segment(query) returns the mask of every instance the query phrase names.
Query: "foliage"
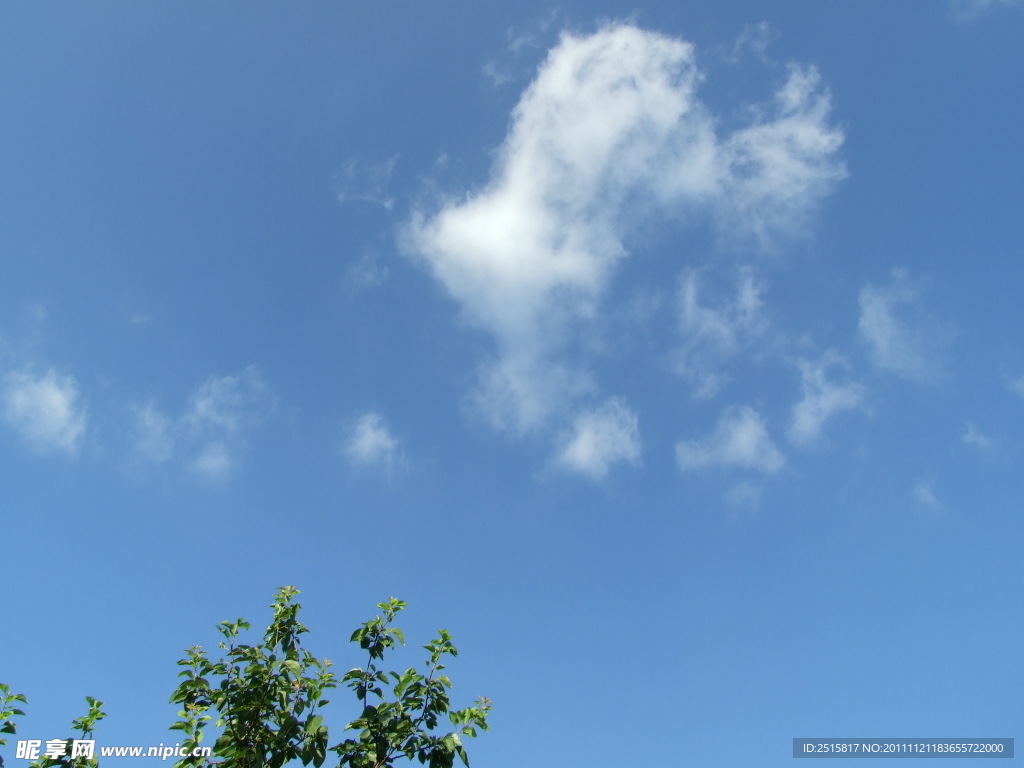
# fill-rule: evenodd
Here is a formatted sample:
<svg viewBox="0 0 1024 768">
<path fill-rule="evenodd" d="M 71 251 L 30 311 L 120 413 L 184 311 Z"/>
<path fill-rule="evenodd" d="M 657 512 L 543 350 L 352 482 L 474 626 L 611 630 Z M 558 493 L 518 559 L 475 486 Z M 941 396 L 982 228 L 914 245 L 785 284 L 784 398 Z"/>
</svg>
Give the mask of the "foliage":
<svg viewBox="0 0 1024 768">
<path fill-rule="evenodd" d="M 178 664 L 186 668 L 180 675 L 186 678 L 171 697 L 171 702 L 184 705 L 178 720 L 170 729 L 182 731 L 186 738 L 182 750 L 192 751 L 203 740 L 203 726 L 211 720 L 210 709 L 217 713 L 216 727 L 223 730 L 213 746 L 213 755 L 224 759 L 218 763 L 226 768 L 248 768 L 252 766 L 279 768 L 295 758 L 319 766 L 325 760 L 328 736 L 317 707 L 327 704 L 324 693 L 337 685 L 328 660 L 321 661 L 300 645 L 300 636 L 309 630 L 298 621 L 299 605 L 292 601 L 298 590 L 286 586 L 278 591 L 272 604 L 274 617 L 263 638 L 263 642 L 253 646 L 237 642 L 241 631 L 250 625 L 241 618 L 234 622 L 223 622 L 217 627 L 226 640 L 219 645 L 227 651 L 226 657 L 216 662 L 210 661 L 200 647 L 192 647 Z M 204 757 L 190 757 L 179 761 L 178 766 L 198 766 L 208 764 Z M 210 678 L 220 681 L 211 686 Z"/>
<path fill-rule="evenodd" d="M 24 716 L 24 711 L 14 706 L 16 702 L 26 703 L 26 697 L 21 694 L 11 694 L 8 684 L 0 683 L 0 746 L 5 746 L 7 742 L 6 735 L 15 735 L 17 731 L 17 725 L 11 718 L 15 716 Z M 4 759 L 0 754 L 0 768 L 4 767 Z"/>
<path fill-rule="evenodd" d="M 367 667 L 351 669 L 343 679 L 363 702 L 363 713 L 345 729 L 359 731 L 358 738 L 349 738 L 331 749 L 341 757 L 339 765 L 354 768 L 379 768 L 392 765 L 396 757 L 416 758 L 431 768 L 452 768 L 456 754 L 467 767 L 468 757 L 462 743 L 462 736 L 476 737 L 478 728 L 488 730 L 486 718 L 491 708 L 491 702 L 481 696 L 475 706 L 455 711 L 450 710 L 448 691 L 451 687 L 451 680 L 440 672 L 446 668 L 441 661 L 446 654 L 455 657 L 458 653 L 447 630 L 440 629 L 438 638 L 422 647 L 429 652 L 428 673 L 424 676 L 411 667 L 403 673 L 380 671 L 374 662 L 383 660 L 385 650 L 394 648 L 397 641 L 405 645 L 402 631 L 390 625 L 397 613 L 405 607 L 405 602 L 392 598 L 389 602 L 378 604 L 385 618 L 378 616 L 355 631 L 350 640 L 369 652 Z M 446 716 L 456 730 L 442 736 L 434 733 L 440 717 Z M 385 693 L 387 687 L 391 688 L 392 701 Z"/>
<path fill-rule="evenodd" d="M 181 754 L 189 754 L 175 764 L 175 768 L 218 766 L 225 768 L 280 768 L 295 760 L 321 768 L 330 751 L 338 756 L 337 768 L 389 768 L 399 760 L 416 760 L 433 768 L 453 768 L 456 756 L 468 767 L 470 763 L 462 740 L 486 729 L 491 702 L 481 696 L 473 706 L 451 711 L 449 694 L 452 684 L 445 671 L 444 658 L 458 656 L 449 633 L 443 629 L 424 648 L 428 653 L 425 675 L 411 666 L 402 673 L 380 669 L 386 652 L 406 643 L 403 632 L 392 623 L 406 604 L 394 598 L 377 605 L 382 613 L 358 627 L 349 639 L 369 654 L 365 667 L 352 668 L 340 680 L 357 697 L 362 713 L 344 729 L 352 734 L 332 748 L 321 711 L 329 702 L 325 695 L 339 684 L 328 659 L 320 659 L 301 646 L 301 636 L 309 631 L 298 619 L 297 588 L 280 587 L 272 603 L 273 619 L 260 642 L 252 645 L 241 642 L 242 631 L 251 627 L 244 619 L 218 624 L 224 657 L 213 662 L 201 647 L 193 646 L 177 664 L 185 669 L 178 676 L 184 678 L 170 699 L 182 707 L 171 729 L 182 732 Z M 16 734 L 16 724 L 8 718 L 25 714 L 13 705 L 26 699 L 0 683 L 0 734 Z M 97 722 L 105 716 L 97 700 L 87 697 L 89 714 L 73 722 L 71 727 L 90 739 Z M 97 758 L 43 758 L 29 768 L 60 766 L 96 768 Z M 219 732 L 208 757 L 197 755 L 210 724 Z M 438 730 L 443 720 L 451 723 L 453 731 Z"/>
<path fill-rule="evenodd" d="M 57 740 L 63 742 L 63 755 L 57 757 L 43 756 L 29 764 L 29 768 L 54 768 L 58 766 L 65 766 L 69 768 L 97 768 L 98 760 L 94 757 L 72 757 L 70 745 L 73 740 L 72 738 Z M 97 723 L 105 717 L 105 713 L 100 709 L 102 702 L 90 697 L 85 697 L 89 708 L 86 716 L 73 720 L 70 727 L 81 734 L 81 740 L 88 740 L 92 738 Z M 0 718 L 7 718 L 11 716 L 24 716 L 25 712 L 12 706 L 15 701 L 26 703 L 26 697 L 21 694 L 11 694 L 7 685 L 0 682 Z M 8 718 L 0 729 L 0 733 L 16 735 L 16 724 Z M 6 739 L 0 738 L 0 746 L 6 746 Z M 4 765 L 4 758 L 0 755 L 0 768 Z"/>
</svg>

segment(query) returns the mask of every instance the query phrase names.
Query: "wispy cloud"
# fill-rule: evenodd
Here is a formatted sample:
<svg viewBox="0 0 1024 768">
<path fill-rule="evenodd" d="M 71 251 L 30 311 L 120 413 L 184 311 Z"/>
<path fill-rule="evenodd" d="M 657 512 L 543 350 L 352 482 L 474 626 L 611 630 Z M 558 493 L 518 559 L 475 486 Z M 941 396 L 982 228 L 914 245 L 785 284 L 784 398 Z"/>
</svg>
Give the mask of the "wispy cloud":
<svg viewBox="0 0 1024 768">
<path fill-rule="evenodd" d="M 398 159 L 397 155 L 379 163 L 362 164 L 355 161 L 348 162 L 337 180 L 337 195 L 339 202 L 344 203 L 355 201 L 369 203 L 380 206 L 390 211 L 394 205 L 394 200 L 389 191 L 390 182 Z"/>
<path fill-rule="evenodd" d="M 777 472 L 785 466 L 785 458 L 772 440 L 761 415 L 750 406 L 735 406 L 726 409 L 722 414 L 714 432 L 704 440 L 682 441 L 676 445 L 676 457 L 681 470 L 700 470 L 723 466 L 731 466 L 768 473 Z"/>
<path fill-rule="evenodd" d="M 357 289 L 376 287 L 384 283 L 388 276 L 389 269 L 381 264 L 378 255 L 374 252 L 369 250 L 364 252 L 358 260 L 349 267 L 348 274 L 349 285 Z"/>
<path fill-rule="evenodd" d="M 1008 381 L 1007 384 L 1008 390 L 1012 393 L 1024 398 L 1024 374 Z"/>
<path fill-rule="evenodd" d="M 740 272 L 735 299 L 715 307 L 700 302 L 698 272 L 688 271 L 682 277 L 679 294 L 680 316 L 680 328 L 684 342 L 679 354 L 677 369 L 693 384 L 695 394 L 699 397 L 715 395 L 724 381 L 723 364 L 764 333 L 767 323 L 763 310 L 762 287 L 755 279 L 751 268 L 745 267 Z"/>
<path fill-rule="evenodd" d="M 275 399 L 259 372 L 253 365 L 233 376 L 211 377 L 190 394 L 184 413 L 173 419 L 151 403 L 132 408 L 136 434 L 134 459 L 146 463 L 161 464 L 180 456 L 197 473 L 212 479 L 224 477 L 238 466 L 246 450 L 251 432 L 262 423 L 275 408 Z"/>
<path fill-rule="evenodd" d="M 724 495 L 725 503 L 734 510 L 754 510 L 759 507 L 762 499 L 763 490 L 760 484 L 748 480 L 744 480 L 731 485 Z"/>
<path fill-rule="evenodd" d="M 513 111 L 510 130 L 498 151 L 490 182 L 480 191 L 443 203 L 435 213 L 418 213 L 408 227 L 407 248 L 418 255 L 461 307 L 468 321 L 492 334 L 497 356 L 482 366 L 475 403 L 492 426 L 522 434 L 545 426 L 554 413 L 565 412 L 575 398 L 596 388 L 584 363 L 569 364 L 565 351 L 593 321 L 615 265 L 627 255 L 625 240 L 632 224 L 647 217 L 671 215 L 685 221 L 709 215 L 724 232 L 742 233 L 742 238 L 764 247 L 799 230 L 809 212 L 846 172 L 835 156 L 843 140 L 841 131 L 829 124 L 830 102 L 814 69 L 794 67 L 772 102 L 755 111 L 754 123 L 728 136 L 717 136 L 714 117 L 696 95 L 702 77 L 688 42 L 614 23 L 587 37 L 564 33 Z"/>
<path fill-rule="evenodd" d="M 885 286 L 866 285 L 861 291 L 859 298 L 860 307 L 859 330 L 861 338 L 867 346 L 872 361 L 879 367 L 904 378 L 922 381 L 932 379 L 941 373 L 940 352 L 941 331 L 923 315 L 919 289 L 909 278 L 905 270 L 893 269 L 891 282 Z"/>
<path fill-rule="evenodd" d="M 35 450 L 42 452 L 58 451 L 72 456 L 77 454 L 81 440 L 86 430 L 86 410 L 80 402 L 78 384 L 73 376 L 59 374 L 52 368 L 38 376 L 27 369 L 8 372 L 3 381 L 4 420 Z"/>
<path fill-rule="evenodd" d="M 193 462 L 193 467 L 202 474 L 213 477 L 224 475 L 236 465 L 246 447 L 249 431 L 262 422 L 274 405 L 274 399 L 257 369 L 251 365 L 235 376 L 211 377 L 192 394 L 182 423 L 189 437 L 199 445 L 198 454 Z"/>
<path fill-rule="evenodd" d="M 794 407 L 787 435 L 790 441 L 799 445 L 805 445 L 818 439 L 826 421 L 842 411 L 861 407 L 864 397 L 863 386 L 854 382 L 839 383 L 829 378 L 829 371 L 842 373 L 847 367 L 846 361 L 834 352 L 828 352 L 817 361 L 802 360 L 798 362 L 802 383 L 802 398 Z"/>
<path fill-rule="evenodd" d="M 755 24 L 746 24 L 735 42 L 730 58 L 734 62 L 740 61 L 745 54 L 749 52 L 764 60 L 767 49 L 779 38 L 778 32 L 766 20 Z"/>
<path fill-rule="evenodd" d="M 967 22 L 975 19 L 982 13 L 992 8 L 1018 6 L 1024 5 L 1023 0 L 950 0 L 949 6 L 955 18 L 960 21 Z"/>
<path fill-rule="evenodd" d="M 132 407 L 136 434 L 135 449 L 137 458 L 152 463 L 159 464 L 172 460 L 174 452 L 176 424 L 152 403 Z"/>
<path fill-rule="evenodd" d="M 994 446 L 994 441 L 987 435 L 974 423 L 969 421 L 965 426 L 962 436 L 962 440 L 964 444 L 971 446 L 981 451 L 990 451 Z"/>
<path fill-rule="evenodd" d="M 915 501 L 920 505 L 934 511 L 942 510 L 944 507 L 935 494 L 933 481 L 925 479 L 919 479 L 915 481 L 912 490 L 912 495 Z"/>
<path fill-rule="evenodd" d="M 357 420 L 344 445 L 344 453 L 352 464 L 359 467 L 376 467 L 392 471 L 401 461 L 401 451 L 398 439 L 394 436 L 381 415 L 375 412 L 367 412 Z"/>
<path fill-rule="evenodd" d="M 524 69 L 519 59 L 524 51 L 531 51 L 544 45 L 544 39 L 549 37 L 549 30 L 558 16 L 558 10 L 550 9 L 541 16 L 521 26 L 510 27 L 505 31 L 508 42 L 506 56 L 490 60 L 483 66 L 483 72 L 492 82 L 495 87 L 500 87 L 519 78 Z"/>
<path fill-rule="evenodd" d="M 577 415 L 570 430 L 563 436 L 562 445 L 555 459 L 555 465 L 564 470 L 581 474 L 592 479 L 603 479 L 613 464 L 620 462 L 637 465 L 641 458 L 641 442 L 637 415 L 618 399 L 609 399 L 601 407 L 585 411 Z"/>
</svg>

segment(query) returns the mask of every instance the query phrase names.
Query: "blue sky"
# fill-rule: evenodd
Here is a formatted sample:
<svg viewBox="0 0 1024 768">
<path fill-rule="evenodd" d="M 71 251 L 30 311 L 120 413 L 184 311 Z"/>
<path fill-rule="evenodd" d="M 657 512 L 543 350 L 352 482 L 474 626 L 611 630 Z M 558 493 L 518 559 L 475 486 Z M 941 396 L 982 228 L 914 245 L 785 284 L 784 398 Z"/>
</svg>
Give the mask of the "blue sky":
<svg viewBox="0 0 1024 768">
<path fill-rule="evenodd" d="M 458 704 L 484 694 L 495 701 L 492 732 L 472 745 L 474 766 L 788 765 L 792 737 L 1016 737 L 1021 706 L 1024 366 L 1020 297 L 1024 189 L 1023 4 L 1006 0 L 947 3 L 488 3 L 7 4 L 0 8 L 0 493 L 5 584 L 0 679 L 30 697 L 22 737 L 54 738 L 92 695 L 106 702 L 100 744 L 154 744 L 170 739 L 177 658 L 188 645 L 216 646 L 215 623 L 242 615 L 259 625 L 277 585 L 302 589 L 311 650 L 346 669 L 362 662 L 346 638 L 390 594 L 410 603 L 401 623 L 412 641 L 447 626 L 462 653 L 451 669 Z M 336 730 L 356 711 L 342 693 L 331 706 Z M 412 649 L 395 666 L 420 662 Z"/>
</svg>

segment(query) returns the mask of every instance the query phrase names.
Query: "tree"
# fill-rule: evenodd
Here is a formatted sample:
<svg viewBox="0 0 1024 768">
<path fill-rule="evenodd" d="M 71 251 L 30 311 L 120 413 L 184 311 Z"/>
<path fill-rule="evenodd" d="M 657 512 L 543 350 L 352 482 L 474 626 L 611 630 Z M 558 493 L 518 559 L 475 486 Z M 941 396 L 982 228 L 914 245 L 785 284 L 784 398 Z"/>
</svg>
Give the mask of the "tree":
<svg viewBox="0 0 1024 768">
<path fill-rule="evenodd" d="M 357 697 L 362 713 L 344 728 L 350 735 L 332 747 L 321 710 L 330 702 L 325 695 L 340 683 L 328 659 L 320 659 L 301 646 L 301 636 L 309 631 L 298 619 L 297 588 L 280 587 L 272 603 L 273 618 L 260 642 L 251 645 L 241 642 L 243 631 L 251 627 L 244 619 L 218 624 L 225 656 L 213 662 L 201 647 L 193 646 L 177 664 L 185 668 L 179 675 L 184 678 L 170 699 L 182 707 L 171 729 L 183 733 L 176 768 L 215 766 L 226 768 L 279 768 L 294 760 L 321 767 L 331 751 L 339 757 L 338 768 L 390 768 L 397 761 L 414 759 L 433 768 L 453 768 L 456 756 L 468 767 L 469 761 L 462 740 L 486 729 L 492 702 L 481 696 L 473 706 L 451 711 L 449 697 L 451 681 L 443 672 L 445 657 L 458 655 L 449 633 L 443 629 L 423 648 L 429 653 L 424 674 L 411 667 L 400 673 L 379 669 L 386 652 L 405 644 L 404 635 L 392 622 L 406 604 L 394 598 L 377 606 L 383 612 L 356 629 L 350 639 L 368 653 L 367 665 L 349 670 L 340 680 Z M 102 716 L 101 702 L 89 698 L 90 714 L 72 723 L 87 739 Z M 26 701 L 23 696 L 10 694 L 7 686 L 0 684 L 0 719 L 23 714 L 13 703 Z M 29 768 L 63 765 L 84 768 L 98 765 L 96 758 L 66 757 L 42 759 Z M 202 743 L 210 723 L 219 733 L 213 745 L 204 750 Z M 0 726 L 0 734 L 15 734 L 15 724 L 9 719 Z M 451 723 L 453 730 L 438 730 L 443 719 Z"/>
</svg>

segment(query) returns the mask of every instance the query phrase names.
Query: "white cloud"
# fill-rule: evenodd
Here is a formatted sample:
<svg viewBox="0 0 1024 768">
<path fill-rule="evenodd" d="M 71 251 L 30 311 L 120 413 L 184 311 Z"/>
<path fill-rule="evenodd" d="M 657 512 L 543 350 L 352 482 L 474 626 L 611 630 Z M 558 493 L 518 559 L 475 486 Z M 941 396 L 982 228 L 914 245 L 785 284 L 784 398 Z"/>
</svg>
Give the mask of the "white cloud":
<svg viewBox="0 0 1024 768">
<path fill-rule="evenodd" d="M 991 450 L 994 446 L 993 440 L 979 429 L 975 423 L 968 421 L 962 434 L 962 440 L 964 444 L 969 445 L 983 451 Z"/>
<path fill-rule="evenodd" d="M 562 446 L 555 459 L 556 466 L 568 471 L 580 473 L 593 479 L 601 479 L 606 476 L 611 465 L 617 462 L 624 462 L 634 465 L 639 464 L 641 457 L 641 443 L 637 415 L 620 400 L 612 398 L 598 408 L 581 412 L 575 419 L 571 430 L 563 437 Z"/>
<path fill-rule="evenodd" d="M 716 308 L 700 304 L 698 274 L 693 271 L 685 273 L 681 281 L 679 294 L 680 314 L 680 327 L 685 340 L 679 356 L 678 371 L 693 383 L 697 397 L 704 397 L 716 394 L 723 382 L 722 365 L 765 331 L 767 324 L 763 311 L 763 287 L 755 280 L 751 268 L 741 269 L 735 299 Z"/>
<path fill-rule="evenodd" d="M 892 281 L 888 286 L 878 287 L 868 284 L 861 290 L 859 298 L 860 307 L 859 330 L 862 339 L 867 345 L 872 361 L 879 367 L 902 377 L 922 381 L 934 378 L 940 371 L 938 340 L 935 328 L 928 328 L 920 307 L 920 291 L 909 279 L 904 269 L 893 269 Z"/>
<path fill-rule="evenodd" d="M 863 387 L 856 383 L 837 383 L 828 379 L 829 369 L 846 368 L 846 362 L 834 352 L 826 353 L 816 364 L 806 360 L 799 361 L 803 397 L 794 407 L 787 435 L 790 441 L 796 444 L 808 444 L 818 438 L 826 421 L 839 412 L 860 407 L 864 397 Z"/>
<path fill-rule="evenodd" d="M 676 457 L 681 470 L 698 470 L 721 466 L 734 466 L 772 474 L 785 466 L 785 459 L 770 437 L 763 419 L 754 409 L 747 406 L 733 407 L 723 411 L 715 430 L 709 437 L 703 440 L 679 442 L 676 447 Z"/>
<path fill-rule="evenodd" d="M 1018 377 L 1009 381 L 1007 385 L 1010 392 L 1024 398 L 1024 374 Z"/>
<path fill-rule="evenodd" d="M 211 377 L 193 392 L 182 415 L 176 418 L 168 416 L 151 403 L 133 408 L 136 435 L 134 459 L 156 464 L 168 462 L 176 455 L 184 456 L 193 470 L 209 478 L 223 477 L 238 466 L 245 452 L 251 432 L 262 423 L 275 406 L 275 399 L 256 368 L 251 365 L 235 376 Z"/>
<path fill-rule="evenodd" d="M 831 105 L 828 95 L 821 92 L 820 77 L 815 69 L 791 65 L 788 80 L 776 95 L 772 108 L 765 110 L 754 125 L 736 132 L 722 145 L 721 154 L 725 164 L 722 180 L 725 197 L 715 210 L 721 229 L 730 239 L 750 235 L 760 247 L 773 248 L 780 237 L 800 234 L 816 205 L 846 173 L 845 167 L 833 158 L 843 141 L 842 131 L 827 126 Z"/>
<path fill-rule="evenodd" d="M 709 214 L 722 228 L 766 245 L 798 229 L 818 201 L 846 172 L 835 156 L 842 141 L 842 131 L 828 125 L 830 104 L 814 70 L 794 67 L 772 103 L 756 112 L 753 124 L 723 138 L 715 134 L 715 120 L 696 95 L 701 78 L 690 43 L 616 23 L 586 37 L 564 33 L 513 111 L 510 130 L 498 151 L 490 182 L 480 191 L 444 203 L 434 215 L 416 214 L 408 227 L 406 247 L 420 258 L 461 306 L 466 320 L 493 335 L 498 356 L 483 366 L 476 403 L 492 425 L 518 433 L 539 429 L 583 392 L 594 391 L 586 369 L 566 363 L 566 349 L 593 320 L 615 265 L 628 254 L 624 242 L 633 221 L 665 215 L 687 222 Z"/>
<path fill-rule="evenodd" d="M 399 442 L 392 434 L 384 420 L 378 413 L 368 412 L 358 419 L 344 447 L 345 454 L 354 465 L 366 467 L 376 466 L 391 470 L 401 458 Z"/>
<path fill-rule="evenodd" d="M 27 370 L 9 372 L 4 379 L 4 417 L 6 422 L 17 431 L 36 451 L 59 451 L 75 456 L 86 427 L 86 415 L 84 407 L 79 404 L 79 392 L 76 380 L 71 375 L 60 375 L 52 368 L 38 378 Z"/>
<path fill-rule="evenodd" d="M 912 490 L 912 494 L 917 503 L 932 510 L 942 510 L 943 506 L 934 493 L 934 489 L 932 481 L 924 479 L 918 479 L 914 484 Z"/>
</svg>

